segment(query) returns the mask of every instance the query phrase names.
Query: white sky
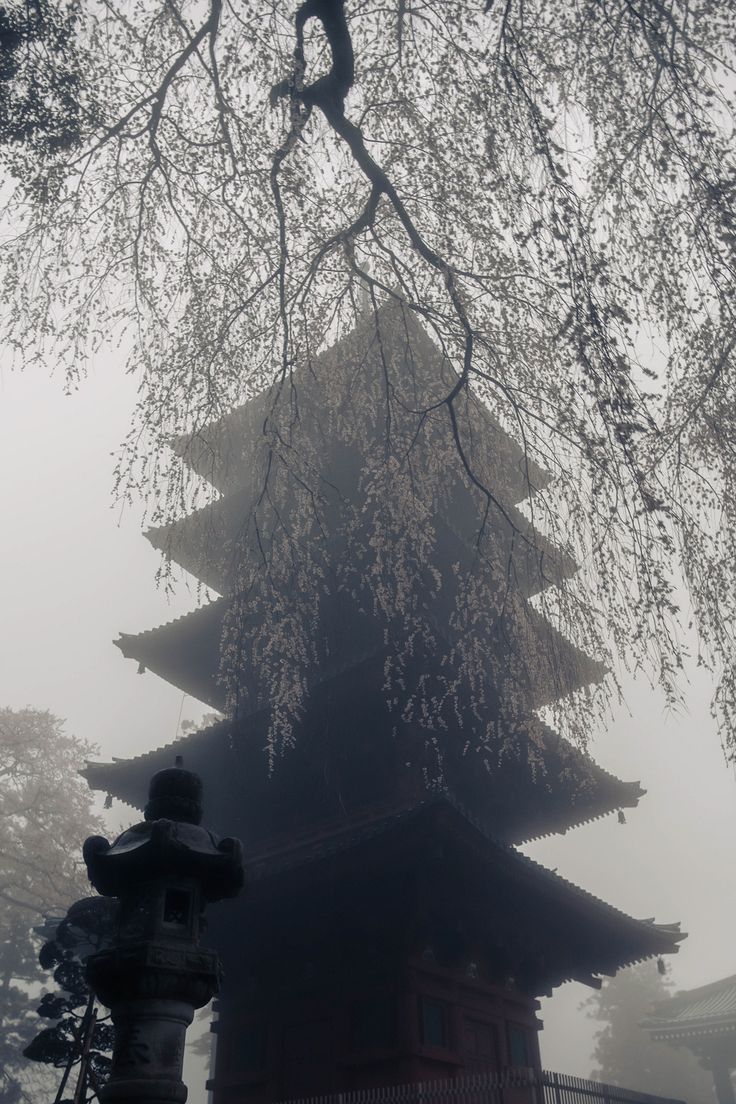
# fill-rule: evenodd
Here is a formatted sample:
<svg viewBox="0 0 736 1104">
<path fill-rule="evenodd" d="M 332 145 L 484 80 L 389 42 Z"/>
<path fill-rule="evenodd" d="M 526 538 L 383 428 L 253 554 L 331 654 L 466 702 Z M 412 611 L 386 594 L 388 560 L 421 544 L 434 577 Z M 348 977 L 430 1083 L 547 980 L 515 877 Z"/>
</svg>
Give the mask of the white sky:
<svg viewBox="0 0 736 1104">
<path fill-rule="evenodd" d="M 100 745 L 100 758 L 132 755 L 175 738 L 181 719 L 198 720 L 205 708 L 150 673 L 138 677 L 135 662 L 124 660 L 111 641 L 122 631 L 135 632 L 180 615 L 195 606 L 195 594 L 183 585 L 170 603 L 154 582 L 159 558 L 140 534 L 140 515 L 128 510 L 121 516 L 112 506 L 112 453 L 124 436 L 134 399 L 134 380 L 124 376 L 115 362 L 102 359 L 79 392 L 65 397 L 61 383 L 40 371 L 19 375 L 0 369 L 0 706 L 46 708 L 66 719 L 69 730 Z M 600 763 L 626 780 L 640 779 L 649 792 L 622 827 L 613 817 L 527 848 L 532 856 L 588 890 L 637 917 L 655 916 L 658 921 L 680 920 L 690 934 L 672 965 L 677 986 L 688 988 L 736 971 L 734 844 L 736 840 L 736 785 L 732 770 L 725 764 L 708 710 L 710 682 L 700 673 L 689 688 L 687 716 L 666 716 L 659 695 L 641 684 L 628 686 L 629 710 L 618 711 L 608 730 L 591 749 Z M 590 1072 L 590 1042 L 594 1028 L 577 1006 L 589 993 L 582 986 L 567 986 L 543 1006 L 542 1055 L 546 1067 L 584 1076 Z M 201 1083 L 191 1085 L 190 1100 L 204 1099 Z"/>
</svg>

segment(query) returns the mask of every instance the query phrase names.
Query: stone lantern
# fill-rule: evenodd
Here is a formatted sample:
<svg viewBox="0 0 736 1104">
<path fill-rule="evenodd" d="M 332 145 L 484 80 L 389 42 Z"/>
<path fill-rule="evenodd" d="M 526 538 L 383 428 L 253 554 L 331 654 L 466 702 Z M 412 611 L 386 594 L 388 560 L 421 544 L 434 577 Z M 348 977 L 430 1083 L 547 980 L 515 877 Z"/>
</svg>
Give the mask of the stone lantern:
<svg viewBox="0 0 736 1104">
<path fill-rule="evenodd" d="M 202 813 L 202 784 L 198 776 L 183 769 L 179 758 L 176 767 L 160 771 L 151 780 L 144 821 L 124 831 L 112 844 L 102 837 L 89 837 L 82 849 L 91 883 L 102 895 L 119 898 L 112 946 L 87 959 L 88 980 L 100 1001 L 110 1008 L 116 1034 L 110 1079 L 98 1094 L 103 1104 L 183 1104 L 188 1095 L 182 1077 L 185 1036 L 195 1009 L 206 1005 L 219 988 L 220 966 L 217 954 L 198 945 L 206 904 L 236 895 L 244 883 L 241 844 L 235 839 L 219 840 L 200 824 Z"/>
</svg>

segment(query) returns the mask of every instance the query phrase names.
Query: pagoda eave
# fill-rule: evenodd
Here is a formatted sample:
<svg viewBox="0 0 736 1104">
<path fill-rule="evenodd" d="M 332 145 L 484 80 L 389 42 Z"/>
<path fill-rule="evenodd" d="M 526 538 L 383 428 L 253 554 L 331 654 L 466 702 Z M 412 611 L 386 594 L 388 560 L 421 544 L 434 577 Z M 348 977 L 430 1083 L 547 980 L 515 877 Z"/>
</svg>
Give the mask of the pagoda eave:
<svg viewBox="0 0 736 1104">
<path fill-rule="evenodd" d="M 269 721 L 266 709 L 236 722 L 224 720 L 136 758 L 109 763 L 88 763 L 84 773 L 91 788 L 108 793 L 136 807 L 143 807 L 147 779 L 181 754 L 189 767 L 202 775 L 208 788 L 219 793 L 222 807 L 232 807 L 231 817 L 241 817 L 240 834 L 250 840 L 258 833 L 259 822 L 277 819 L 272 836 L 290 832 L 287 822 L 278 828 L 278 816 L 299 816 L 300 797 L 306 786 L 322 785 L 321 779 L 312 776 L 326 754 L 321 736 L 299 730 L 297 747 L 283 754 L 271 777 L 263 764 L 262 749 Z M 493 825 L 494 833 L 512 845 L 566 831 L 621 809 L 635 807 L 643 791 L 638 783 L 624 783 L 601 768 L 550 729 L 543 728 L 537 738 L 547 769 L 540 775 L 521 760 L 504 764 L 498 776 L 464 758 L 446 761 L 446 788 L 465 793 L 463 801 L 478 819 Z M 401 744 L 376 738 L 372 721 L 367 732 L 360 731 L 348 717 L 344 733 L 346 762 L 358 759 L 355 771 L 360 779 L 375 769 L 375 762 L 385 762 L 392 781 L 383 796 L 367 794 L 345 773 L 335 778 L 337 797 L 316 789 L 314 812 L 303 811 L 300 835 L 334 817 L 336 830 L 340 829 L 348 808 L 354 816 L 362 816 L 379 802 L 396 806 L 411 802 L 411 771 L 405 762 L 421 751 L 421 733 L 407 735 Z M 475 783 L 472 792 L 462 771 L 468 771 Z M 415 773 L 422 771 L 421 761 L 416 764 Z M 334 693 L 328 690 L 328 700 L 334 700 Z M 344 692 L 350 698 L 351 685 Z"/>
<path fill-rule="evenodd" d="M 226 594 L 237 587 L 237 573 L 247 563 L 257 564 L 263 552 L 246 541 L 247 524 L 255 515 L 257 496 L 245 497 L 238 494 L 224 497 L 176 522 L 148 529 L 144 534 L 151 546 L 217 593 Z M 512 506 L 494 520 L 492 528 L 495 542 L 494 555 L 499 563 L 505 565 L 503 575 L 512 574 L 516 590 L 526 598 L 539 594 L 551 586 L 558 586 L 574 576 L 578 567 L 570 556 L 534 530 L 526 518 Z M 446 546 L 445 553 L 452 563 L 472 565 L 477 557 L 476 539 L 479 533 L 465 526 L 466 531 L 438 513 L 433 521 Z M 315 534 L 321 556 L 329 562 L 338 563 L 345 554 L 344 540 L 334 539 L 323 544 Z M 330 528 L 326 519 L 323 528 Z"/>
<path fill-rule="evenodd" d="M 456 923 L 464 930 L 486 931 L 492 941 L 506 938 L 533 951 L 529 966 L 530 991 L 540 993 L 568 981 L 591 979 L 660 955 L 676 953 L 685 935 L 677 925 L 659 925 L 634 919 L 500 841 L 472 821 L 447 795 L 439 795 L 410 808 L 300 844 L 259 855 L 258 851 L 250 853 L 249 870 L 252 903 L 258 899 L 260 883 L 270 884 L 269 901 L 282 881 L 291 894 L 316 893 L 323 879 L 339 887 L 344 862 L 353 870 L 369 871 L 379 862 L 384 876 L 391 870 L 424 871 L 430 886 L 441 876 L 443 887 L 442 901 L 430 897 L 423 907 L 439 922 Z M 540 932 L 535 917 L 545 915 L 544 931 Z M 432 840 L 431 854 L 422 851 L 426 840 Z"/>
<path fill-rule="evenodd" d="M 688 1046 L 695 1050 L 726 1041 L 736 1041 L 736 974 L 696 988 L 677 993 L 666 1001 L 658 1002 L 652 1014 L 642 1021 L 642 1025 L 656 1041 Z"/>
<path fill-rule="evenodd" d="M 305 411 L 320 406 L 320 390 L 334 372 L 350 362 L 360 363 L 362 373 L 372 371 L 383 381 L 385 367 L 377 336 L 379 330 L 396 327 L 406 361 L 419 372 L 415 381 L 423 391 L 429 386 L 440 387 L 435 399 L 448 392 L 457 381 L 457 373 L 420 325 L 412 310 L 398 300 L 387 300 L 374 316 L 362 321 L 333 347 L 318 355 L 310 365 L 295 368 L 293 379 L 300 392 L 300 407 Z M 260 439 L 279 388 L 273 384 L 247 399 L 240 407 L 190 434 L 175 436 L 169 442 L 171 449 L 193 471 L 221 492 L 228 493 L 239 485 L 244 459 L 243 442 Z M 545 487 L 551 478 L 502 427 L 489 408 L 473 392 L 465 391 L 465 407 L 455 411 L 462 428 L 471 422 L 475 430 L 468 437 L 488 440 L 500 460 L 507 484 L 501 497 L 510 504 L 522 501 Z M 424 396 L 428 406 L 433 403 L 430 393 Z"/>
<path fill-rule="evenodd" d="M 220 654 L 231 606 L 227 598 L 219 598 L 171 622 L 136 634 L 122 634 L 115 643 L 124 656 L 151 670 L 191 696 L 220 711 L 226 709 L 227 689 L 221 676 Z M 496 692 L 521 692 L 530 709 L 540 709 L 585 687 L 602 681 L 606 673 L 604 665 L 592 659 L 572 644 L 534 609 L 528 607 L 523 621 L 517 621 L 506 636 L 508 668 L 505 682 L 496 686 Z M 344 622 L 339 616 L 339 601 L 348 602 L 348 596 L 338 596 L 332 621 L 324 624 L 328 659 L 318 673 L 315 682 L 323 682 L 350 664 L 360 663 L 365 657 L 382 655 L 386 650 L 377 624 L 366 618 L 357 621 L 349 639 L 341 638 Z M 266 688 L 259 686 L 255 674 L 248 692 L 256 708 L 263 704 L 260 700 Z M 432 628 L 442 638 L 442 626 L 433 618 L 427 618 Z M 507 644 L 514 640 L 516 634 L 515 656 Z M 507 626 L 498 626 L 501 636 Z M 332 640 L 327 633 L 336 634 Z"/>
</svg>

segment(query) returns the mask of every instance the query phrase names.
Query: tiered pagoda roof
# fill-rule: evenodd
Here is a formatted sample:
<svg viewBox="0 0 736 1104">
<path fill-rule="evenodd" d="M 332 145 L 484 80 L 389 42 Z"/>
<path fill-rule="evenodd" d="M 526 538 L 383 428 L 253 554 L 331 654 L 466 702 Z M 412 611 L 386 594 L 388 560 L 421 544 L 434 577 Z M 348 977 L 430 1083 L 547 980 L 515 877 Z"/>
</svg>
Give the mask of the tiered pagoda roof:
<svg viewBox="0 0 736 1104">
<path fill-rule="evenodd" d="M 457 579 L 472 571 L 478 552 L 479 519 L 488 507 L 486 554 L 500 564 L 521 615 L 499 618 L 490 650 L 516 659 L 503 665 L 486 694 L 488 716 L 512 693 L 523 698 L 533 733 L 525 735 L 524 719 L 514 718 L 514 735 L 496 766 L 473 748 L 473 733 L 482 727 L 477 716 L 468 719 L 470 750 L 457 738 L 466 762 L 457 761 L 454 784 L 468 804 L 503 837 L 516 841 L 567 829 L 620 808 L 634 806 L 643 792 L 637 783 L 622 783 L 533 717 L 533 712 L 603 677 L 603 668 L 567 641 L 527 601 L 549 585 L 559 585 L 576 570 L 572 558 L 538 533 L 517 506 L 544 487 L 549 480 L 493 418 L 487 408 L 471 398 L 458 410 L 465 450 L 490 484 L 490 505 L 469 481 L 456 454 L 450 457 L 444 481 L 448 489 L 434 510 L 436 561 L 443 583 L 426 614 L 435 636 L 449 650 L 453 645 L 450 623 Z M 117 643 L 124 655 L 215 709 L 225 711 L 227 691 L 221 675 L 221 645 L 244 561 L 260 552 L 248 530 L 253 505 L 263 489 L 264 443 L 262 427 L 275 399 L 273 390 L 264 392 L 194 436 L 172 442 L 183 462 L 221 493 L 214 504 L 146 534 L 150 542 L 219 595 L 190 614 L 142 633 L 121 635 Z M 299 418 L 311 445 L 318 441 L 320 488 L 324 501 L 326 560 L 336 562 L 347 555 L 339 514 L 342 501 L 361 501 L 362 457 L 323 411 L 325 388 L 341 389 L 341 419 L 365 418 L 367 389 L 389 372 L 397 403 L 427 403 L 446 392 L 453 378 L 452 370 L 409 311 L 391 303 L 322 356 L 310 370 L 298 373 Z M 323 595 L 321 629 L 327 642 L 324 660 L 312 674 L 311 700 L 342 694 L 346 684 L 359 699 L 380 695 L 387 650 L 382 623 L 360 614 L 349 593 Z M 234 723 L 184 741 L 188 763 L 200 771 L 200 747 L 228 758 L 235 740 L 251 777 L 262 777 L 258 762 L 268 721 L 268 692 L 254 663 L 243 672 L 250 702 Z M 158 764 L 165 752 L 158 751 L 128 764 L 91 768 L 93 782 L 136 804 L 139 778 Z M 421 758 L 383 746 L 394 722 L 377 716 L 369 739 L 387 762 Z M 290 774 L 287 759 L 300 760 L 299 744 L 313 745 L 303 731 L 275 774 Z M 441 666 L 441 656 L 426 654 L 415 659 L 431 672 Z M 349 754 L 362 762 L 366 751 L 353 745 Z M 444 754 L 451 760 L 458 750 L 449 745 Z M 344 731 L 340 741 L 348 745 L 352 737 Z M 424 741 L 427 733 L 415 732 L 416 741 Z"/>
<path fill-rule="evenodd" d="M 266 450 L 262 427 L 275 395 L 269 390 L 190 439 L 173 442 L 184 463 L 221 492 L 218 501 L 175 523 L 147 531 L 148 541 L 221 597 L 185 617 L 139 634 L 122 634 L 117 644 L 125 655 L 218 710 L 225 709 L 227 692 L 221 676 L 220 646 L 234 602 L 240 607 L 239 584 L 245 565 L 262 558 L 261 532 L 268 527 L 268 506 L 262 502 Z M 485 528 L 493 537 L 484 553 L 491 555 L 523 612 L 498 621 L 496 642 L 489 650 L 515 656 L 515 676 L 505 688 L 496 675 L 494 691 L 502 701 L 520 687 L 528 710 L 539 709 L 602 678 L 604 668 L 577 649 L 536 612 L 526 599 L 572 575 L 576 564 L 535 529 L 517 507 L 548 480 L 478 402 L 470 401 L 461 413 L 470 460 L 492 480 L 492 499 Z M 359 482 L 364 463 L 354 443 L 346 439 L 321 408 L 326 388 L 341 386 L 340 419 L 348 425 L 364 417 L 387 358 L 395 392 L 405 391 L 396 402 L 417 401 L 412 392 L 421 383 L 425 405 L 446 389 L 449 368 L 412 316 L 393 307 L 382 310 L 378 327 L 386 327 L 393 346 L 377 341 L 375 325 L 365 323 L 298 376 L 299 421 L 304 439 L 319 452 L 319 467 L 315 474 L 321 501 L 320 541 L 325 564 L 337 565 L 349 554 L 340 515 L 344 502 L 361 508 L 365 493 Z M 443 500 L 432 506 L 437 533 L 434 566 L 442 575 L 442 585 L 426 615 L 435 633 L 451 650 L 450 624 L 458 578 L 466 578 L 478 556 L 478 532 L 487 503 L 468 479 L 457 455 L 446 466 Z M 345 591 L 322 597 L 322 630 L 327 658 L 312 674 L 313 682 L 331 678 L 347 666 L 386 651 L 382 624 L 360 615 Z M 243 673 L 252 712 L 269 700 L 255 664 Z M 256 500 L 263 517 L 257 535 L 251 523 Z M 278 509 L 289 513 L 288 489 Z M 359 382 L 350 384 L 351 371 Z"/>
<path fill-rule="evenodd" d="M 548 624 L 529 601 L 547 587 L 563 585 L 576 568 L 570 556 L 540 535 L 520 507 L 549 482 L 481 403 L 468 395 L 458 413 L 465 452 L 490 489 L 490 497 L 477 490 L 456 452 L 442 459 L 442 494 L 431 505 L 436 541 L 433 567 L 443 583 L 426 603 L 426 616 L 439 647 L 450 651 L 458 639 L 452 616 L 459 580 L 471 575 L 479 553 L 498 566 L 510 597 L 489 636 L 489 674 L 481 704 L 456 703 L 441 716 L 435 740 L 425 719 L 398 724 L 386 701 L 385 666 L 392 653 L 383 628 L 353 592 L 324 593 L 316 632 L 324 638 L 324 660 L 311 672 L 305 708 L 295 724 L 294 741 L 272 769 L 265 752 L 270 722 L 269 690 L 255 662 L 243 666 L 247 705 L 235 716 L 134 759 L 87 766 L 89 785 L 140 807 L 149 775 L 183 752 L 187 767 L 201 774 L 229 831 L 236 825 L 259 878 L 269 880 L 285 868 L 316 867 L 337 849 L 370 848 L 377 839 L 401 841 L 431 828 L 442 805 L 439 832 L 452 834 L 453 846 L 473 853 L 473 877 L 501 879 L 534 929 L 543 911 L 556 940 L 537 982 L 545 987 L 571 977 L 609 971 L 644 957 L 677 950 L 678 928 L 632 920 L 521 856 L 513 844 L 567 829 L 636 803 L 644 791 L 607 773 L 537 718 L 537 710 L 602 678 L 604 670 Z M 262 496 L 265 447 L 262 429 L 275 400 L 271 389 L 193 437 L 172 442 L 182 461 L 220 493 L 214 504 L 174 524 L 149 531 L 147 539 L 220 596 L 177 621 L 135 634 L 123 634 L 117 643 L 124 655 L 215 709 L 226 708 L 221 672 L 221 648 L 232 603 L 241 603 L 242 568 L 260 552 L 251 525 L 254 503 Z M 410 312 L 393 303 L 298 374 L 299 431 L 312 450 L 321 497 L 322 557 L 335 566 L 351 554 L 342 523 L 346 503 L 365 509 L 361 449 L 340 428 L 374 416 L 376 434 L 383 432 L 382 414 L 371 412 L 370 401 L 387 386 L 399 408 L 411 412 L 446 394 L 456 376 Z M 419 642 L 406 662 L 406 678 L 441 677 L 443 657 Z M 323 405 L 326 386 L 338 390 L 339 419 Z M 416 462 L 436 463 L 430 438 Z M 442 776 L 434 771 L 437 739 L 441 744 Z M 504 707 L 508 699 L 525 704 L 511 717 Z M 497 742 L 480 737 L 496 726 Z"/>
</svg>

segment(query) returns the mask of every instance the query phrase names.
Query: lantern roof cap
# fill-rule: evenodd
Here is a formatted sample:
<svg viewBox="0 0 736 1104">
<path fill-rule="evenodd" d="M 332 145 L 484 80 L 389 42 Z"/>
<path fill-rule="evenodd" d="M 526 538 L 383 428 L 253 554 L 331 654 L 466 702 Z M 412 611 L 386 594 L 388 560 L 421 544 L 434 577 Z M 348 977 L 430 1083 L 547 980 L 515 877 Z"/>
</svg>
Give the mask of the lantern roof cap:
<svg viewBox="0 0 736 1104">
<path fill-rule="evenodd" d="M 244 879 L 241 843 L 235 838 L 220 839 L 199 823 L 202 815 L 202 782 L 197 774 L 183 769 L 181 756 L 176 756 L 176 767 L 159 770 L 151 780 L 144 820 L 123 831 L 112 844 L 102 836 L 91 836 L 84 842 L 83 853 L 90 882 L 104 896 L 124 897 L 145 883 L 184 879 L 198 883 L 204 899 L 210 901 L 235 896 L 242 887 Z"/>
<path fill-rule="evenodd" d="M 195 773 L 184 769 L 182 755 L 176 755 L 176 765 L 172 768 L 165 768 L 155 773 L 151 779 L 149 787 L 149 798 L 144 811 L 145 821 L 154 821 L 162 819 L 195 825 L 201 824 L 203 809 L 203 788 L 201 778 Z"/>
</svg>

